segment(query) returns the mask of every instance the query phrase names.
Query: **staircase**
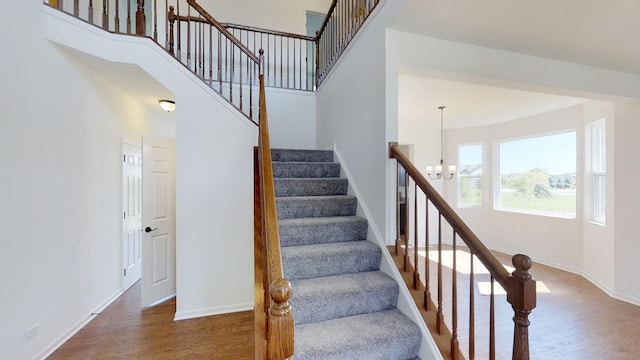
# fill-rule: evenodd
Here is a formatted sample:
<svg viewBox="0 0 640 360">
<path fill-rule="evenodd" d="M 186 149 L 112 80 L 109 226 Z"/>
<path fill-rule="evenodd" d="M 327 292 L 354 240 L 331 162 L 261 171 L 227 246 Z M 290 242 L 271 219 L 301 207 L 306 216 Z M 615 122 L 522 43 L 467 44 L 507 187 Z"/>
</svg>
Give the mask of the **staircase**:
<svg viewBox="0 0 640 360">
<path fill-rule="evenodd" d="M 340 177 L 340 164 L 333 162 L 332 151 L 272 149 L 272 158 L 284 277 L 291 281 L 293 289 L 292 304 L 295 320 L 295 350 L 293 359 L 341 359 L 396 359 L 400 360 L 417 359 L 421 341 L 420 329 L 396 308 L 398 297 L 398 284 L 380 270 L 381 248 L 367 239 L 367 220 L 356 216 L 357 201 L 355 197 L 347 194 L 348 180 Z"/>
</svg>

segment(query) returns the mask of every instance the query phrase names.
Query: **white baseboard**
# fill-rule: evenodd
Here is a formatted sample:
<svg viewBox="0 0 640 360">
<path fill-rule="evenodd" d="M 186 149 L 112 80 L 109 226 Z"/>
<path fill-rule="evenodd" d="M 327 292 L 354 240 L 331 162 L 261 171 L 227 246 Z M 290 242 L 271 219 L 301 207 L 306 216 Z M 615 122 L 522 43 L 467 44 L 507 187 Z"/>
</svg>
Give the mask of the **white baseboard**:
<svg viewBox="0 0 640 360">
<path fill-rule="evenodd" d="M 53 342 L 37 355 L 34 359 L 40 359 L 44 360 L 48 357 L 85 326 L 113 302 L 123 294 L 123 291 L 117 290 L 99 305 L 98 305 L 96 309 L 88 315 L 82 318 L 60 337 Z"/>
<path fill-rule="evenodd" d="M 254 308 L 254 303 L 246 303 L 242 304 L 238 304 L 225 306 L 221 306 L 208 308 L 176 312 L 174 317 L 174 321 L 184 320 L 203 317 L 247 311 L 252 311 Z"/>
<path fill-rule="evenodd" d="M 575 274 L 580 275 L 584 275 L 580 269 L 576 269 L 552 262 L 537 258 L 531 256 L 531 259 L 535 266 L 536 263 L 569 272 Z M 507 249 L 498 247 L 492 247 L 488 247 L 490 250 L 500 252 L 505 254 L 510 255 L 518 253 L 518 252 L 511 249 Z M 512 264 L 507 264 L 510 265 Z"/>
<path fill-rule="evenodd" d="M 562 265 L 536 258 L 531 258 L 533 262 L 547 266 L 564 271 L 579 275 L 597 287 L 609 296 L 615 299 L 629 303 L 633 305 L 640 306 L 640 298 L 619 293 L 601 283 L 590 275 L 585 273 L 581 270 L 568 267 Z M 513 250 L 492 247 L 491 250 L 501 252 L 507 254 L 514 254 Z"/>
<path fill-rule="evenodd" d="M 618 300 L 629 303 L 633 305 L 640 306 L 640 299 L 636 297 L 629 296 L 615 292 L 614 293 L 609 295 L 612 297 Z"/>
<path fill-rule="evenodd" d="M 614 291 L 610 288 L 601 283 L 597 280 L 591 276 L 585 273 L 582 273 L 581 276 L 583 277 L 601 290 L 609 296 L 615 298 Z"/>
</svg>

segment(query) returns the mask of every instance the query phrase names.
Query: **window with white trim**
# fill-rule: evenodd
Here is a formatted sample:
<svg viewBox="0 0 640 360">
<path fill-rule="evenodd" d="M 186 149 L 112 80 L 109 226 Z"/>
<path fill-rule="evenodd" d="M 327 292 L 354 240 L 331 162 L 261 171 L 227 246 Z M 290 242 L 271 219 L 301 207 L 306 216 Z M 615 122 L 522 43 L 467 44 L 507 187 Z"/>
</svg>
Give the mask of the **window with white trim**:
<svg viewBox="0 0 640 360">
<path fill-rule="evenodd" d="M 496 209 L 500 210 L 565 218 L 576 218 L 576 131 L 566 132 L 514 140 L 503 141 L 498 143 L 499 157 L 499 188 L 496 195 Z"/>
<path fill-rule="evenodd" d="M 593 221 L 603 224 L 606 222 L 606 125 L 605 118 L 594 123 L 590 124 L 591 142 L 591 165 L 593 180 Z"/>
<path fill-rule="evenodd" d="M 480 207 L 482 204 L 482 186 L 483 164 L 482 160 L 483 156 L 483 145 L 459 145 L 458 150 L 458 207 Z"/>
</svg>

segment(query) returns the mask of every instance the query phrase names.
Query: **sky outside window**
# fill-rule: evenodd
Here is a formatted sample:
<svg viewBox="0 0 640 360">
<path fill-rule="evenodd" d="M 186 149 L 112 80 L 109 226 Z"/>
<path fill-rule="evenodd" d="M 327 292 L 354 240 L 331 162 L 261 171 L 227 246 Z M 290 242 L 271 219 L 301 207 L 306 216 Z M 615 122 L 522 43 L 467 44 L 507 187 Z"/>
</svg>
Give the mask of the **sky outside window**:
<svg viewBox="0 0 640 360">
<path fill-rule="evenodd" d="M 551 216 L 564 217 L 575 217 L 576 209 L 576 132 L 571 132 L 503 142 L 499 144 L 500 188 L 497 208 L 508 211 L 542 214 Z"/>
<path fill-rule="evenodd" d="M 576 132 L 565 133 L 500 143 L 500 174 L 506 174 L 523 173 L 535 168 L 544 169 L 550 174 L 576 173 Z"/>
</svg>

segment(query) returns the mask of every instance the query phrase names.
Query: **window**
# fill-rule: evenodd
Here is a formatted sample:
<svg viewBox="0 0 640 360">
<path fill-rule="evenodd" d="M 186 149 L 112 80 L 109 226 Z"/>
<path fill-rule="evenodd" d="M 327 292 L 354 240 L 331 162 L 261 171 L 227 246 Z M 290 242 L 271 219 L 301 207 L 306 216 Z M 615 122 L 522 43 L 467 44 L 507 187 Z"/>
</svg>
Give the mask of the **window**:
<svg viewBox="0 0 640 360">
<path fill-rule="evenodd" d="M 458 148 L 458 207 L 478 207 L 482 205 L 482 167 L 483 145 L 460 145 Z"/>
<path fill-rule="evenodd" d="M 576 210 L 576 131 L 503 142 L 499 143 L 499 167 L 500 181 L 496 208 L 501 210 L 570 218 L 575 218 Z"/>
<path fill-rule="evenodd" d="M 606 220 L 606 133 L 605 119 L 590 124 L 591 132 L 591 165 L 593 177 L 593 189 L 594 193 L 593 212 L 593 221 L 604 224 Z"/>
</svg>

